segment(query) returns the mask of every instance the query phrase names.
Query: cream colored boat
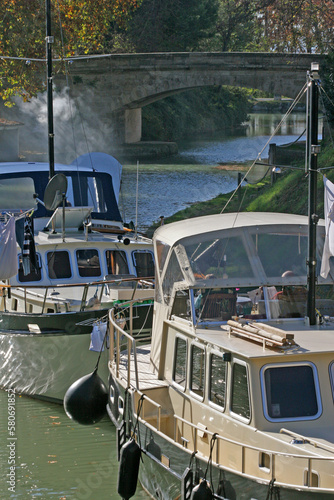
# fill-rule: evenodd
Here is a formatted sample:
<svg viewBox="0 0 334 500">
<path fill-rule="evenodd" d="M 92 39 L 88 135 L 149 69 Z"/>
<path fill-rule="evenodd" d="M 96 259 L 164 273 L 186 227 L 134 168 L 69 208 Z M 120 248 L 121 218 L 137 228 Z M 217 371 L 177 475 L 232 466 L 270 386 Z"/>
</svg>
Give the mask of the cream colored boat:
<svg viewBox="0 0 334 500">
<path fill-rule="evenodd" d="M 319 277 L 316 289 L 317 324 L 310 326 L 307 316 L 306 300 L 308 237 L 308 218 L 289 214 L 244 213 L 207 216 L 159 227 L 154 236 L 156 271 L 156 292 L 151 345 L 138 347 L 133 339 L 119 328 L 110 312 L 110 327 L 115 331 L 115 341 L 110 350 L 110 390 L 108 413 L 118 429 L 119 450 L 131 435 L 141 450 L 139 477 L 142 485 L 154 499 L 188 499 L 202 481 L 202 497 L 251 500 L 334 499 L 334 323 L 333 268 L 326 279 Z M 320 221 L 317 230 L 317 250 L 319 261 L 325 236 L 324 222 Z M 136 472 L 129 461 L 127 484 L 136 479 Z M 119 346 L 121 334 L 128 339 L 128 348 L 120 353 Z M 128 487 L 120 477 L 120 489 Z"/>
</svg>

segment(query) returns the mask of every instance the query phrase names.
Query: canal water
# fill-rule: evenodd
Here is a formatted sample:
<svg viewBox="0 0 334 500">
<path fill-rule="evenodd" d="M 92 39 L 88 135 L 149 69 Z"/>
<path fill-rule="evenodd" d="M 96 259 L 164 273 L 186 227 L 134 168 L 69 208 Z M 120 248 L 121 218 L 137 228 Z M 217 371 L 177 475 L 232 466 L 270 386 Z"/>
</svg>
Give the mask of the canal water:
<svg viewBox="0 0 334 500">
<path fill-rule="evenodd" d="M 122 174 L 121 205 L 123 217 L 127 222 L 137 220 L 138 229 L 144 230 L 162 216 L 168 217 L 192 203 L 211 199 L 222 193 L 231 192 L 237 187 L 238 171 L 227 171 L 221 168 L 222 165 L 254 161 L 260 153 L 263 160 L 268 157 L 269 148 L 266 144 L 282 119 L 282 114 L 252 114 L 248 123 L 239 133 L 230 137 L 219 136 L 186 142 L 179 144 L 179 154 L 162 162 L 154 163 L 124 164 Z M 278 145 L 293 142 L 302 134 L 305 128 L 305 115 L 301 113 L 290 114 L 272 141 Z M 263 172 L 259 167 L 254 167 L 251 182 L 262 176 Z"/>
<path fill-rule="evenodd" d="M 13 396 L 0 389 L 0 500 L 14 499 L 95 500 L 118 499 L 117 486 L 118 464 L 116 457 L 116 442 L 115 429 L 107 418 L 93 426 L 81 426 L 69 420 L 61 406 L 31 399 L 20 395 Z M 124 165 L 122 195 L 126 220 L 136 220 L 136 205 L 138 209 L 138 229 L 144 229 L 161 216 L 168 216 L 196 201 L 209 199 L 219 194 L 233 190 L 237 184 L 237 172 L 227 172 L 216 167 L 222 164 L 253 160 L 263 148 L 281 116 L 277 115 L 255 115 L 242 135 L 226 138 L 213 138 L 181 145 L 179 155 L 171 160 L 156 164 Z M 293 141 L 303 132 L 304 124 L 302 115 L 293 115 L 282 135 L 275 138 L 277 144 Z M 134 499 L 148 498 L 144 491 L 138 486 Z M 263 158 L 268 154 L 264 151 Z"/>
</svg>

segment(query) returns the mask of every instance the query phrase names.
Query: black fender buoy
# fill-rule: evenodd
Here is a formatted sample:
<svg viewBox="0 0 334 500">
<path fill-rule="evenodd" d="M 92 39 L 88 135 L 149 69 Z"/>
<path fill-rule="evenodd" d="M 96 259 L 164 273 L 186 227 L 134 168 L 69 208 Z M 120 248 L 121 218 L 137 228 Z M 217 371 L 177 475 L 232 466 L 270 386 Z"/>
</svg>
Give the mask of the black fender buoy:
<svg viewBox="0 0 334 500">
<path fill-rule="evenodd" d="M 204 478 L 198 485 L 193 488 L 190 499 L 193 500 L 209 500 L 213 499 L 213 493 L 206 480 Z"/>
<path fill-rule="evenodd" d="M 117 490 L 119 495 L 124 499 L 127 500 L 132 497 L 135 493 L 137 485 L 139 468 L 140 458 L 141 452 L 139 447 L 135 440 L 131 438 L 127 443 L 125 443 L 121 449 L 120 458 L 120 462 L 118 478 L 118 486 Z"/>
<path fill-rule="evenodd" d="M 106 386 L 103 381 L 99 376 L 96 369 L 94 372 L 82 377 L 73 383 L 66 392 L 63 403 L 66 414 L 71 419 L 82 425 L 92 425 L 99 421 L 105 416 L 108 397 L 108 392 Z"/>
</svg>

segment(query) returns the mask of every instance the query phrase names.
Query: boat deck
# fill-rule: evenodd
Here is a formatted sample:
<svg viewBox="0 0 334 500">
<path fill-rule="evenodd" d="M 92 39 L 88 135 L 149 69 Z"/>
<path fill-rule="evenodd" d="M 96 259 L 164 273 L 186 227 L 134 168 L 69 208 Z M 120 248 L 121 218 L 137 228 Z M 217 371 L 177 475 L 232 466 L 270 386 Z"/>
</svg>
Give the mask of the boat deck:
<svg viewBox="0 0 334 500">
<path fill-rule="evenodd" d="M 310 326 L 306 325 L 303 318 L 281 320 L 276 322 L 272 321 L 267 324 L 280 329 L 284 333 L 293 334 L 295 345 L 285 351 L 285 355 L 302 354 L 306 351 L 314 353 L 334 353 L 333 343 L 334 323 L 332 320 L 320 325 Z M 264 348 L 261 343 L 255 343 L 248 339 L 234 335 L 229 335 L 228 329 L 228 325 L 214 326 L 207 325 L 206 328 L 197 327 L 196 334 L 199 338 L 217 345 L 223 349 L 239 353 L 248 358 L 255 358 L 271 356 L 276 357 L 282 355 L 282 349 L 278 347 L 275 349 Z"/>
<path fill-rule="evenodd" d="M 138 384 L 136 378 L 134 356 L 132 351 L 130 355 L 130 385 L 140 391 L 167 386 L 166 382 L 158 379 L 158 375 L 152 371 L 150 360 L 151 345 L 138 347 L 136 350 L 138 381 Z M 126 381 L 128 377 L 128 352 L 125 351 L 120 354 L 119 377 Z"/>
</svg>

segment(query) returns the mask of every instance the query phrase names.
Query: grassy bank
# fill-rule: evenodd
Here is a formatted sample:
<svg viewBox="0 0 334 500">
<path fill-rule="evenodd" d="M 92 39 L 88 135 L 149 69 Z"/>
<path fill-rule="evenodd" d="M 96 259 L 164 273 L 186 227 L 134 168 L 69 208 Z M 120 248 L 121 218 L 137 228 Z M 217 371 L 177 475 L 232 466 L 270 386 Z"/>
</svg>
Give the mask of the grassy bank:
<svg viewBox="0 0 334 500">
<path fill-rule="evenodd" d="M 170 217 L 165 219 L 165 223 L 167 223 L 203 215 L 216 214 L 221 212 L 228 202 L 225 212 L 250 211 L 263 211 L 307 215 L 308 209 L 308 179 L 303 169 L 305 164 L 295 164 L 302 170 L 290 170 L 286 169 L 282 174 L 278 175 L 276 181 L 272 186 L 270 175 L 260 182 L 254 185 L 248 184 L 240 188 L 240 194 L 238 191 L 229 203 L 232 193 L 222 194 L 211 200 L 204 202 L 195 203 Z M 323 149 L 318 158 L 318 168 L 322 168 L 334 166 L 334 147 L 328 147 Z M 324 217 L 323 182 L 323 178 L 321 174 L 318 175 L 318 216 Z M 327 176 L 334 184 L 334 170 L 325 171 Z M 149 231 L 152 234 L 154 227 Z"/>
</svg>

